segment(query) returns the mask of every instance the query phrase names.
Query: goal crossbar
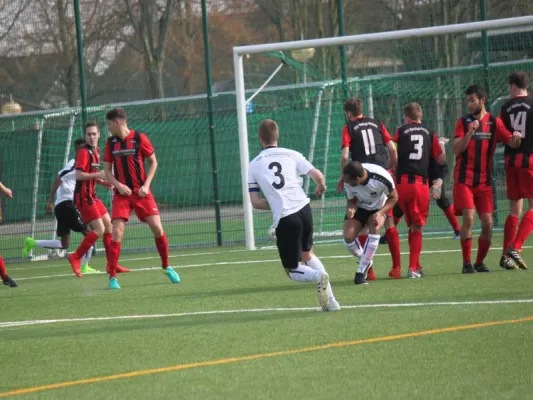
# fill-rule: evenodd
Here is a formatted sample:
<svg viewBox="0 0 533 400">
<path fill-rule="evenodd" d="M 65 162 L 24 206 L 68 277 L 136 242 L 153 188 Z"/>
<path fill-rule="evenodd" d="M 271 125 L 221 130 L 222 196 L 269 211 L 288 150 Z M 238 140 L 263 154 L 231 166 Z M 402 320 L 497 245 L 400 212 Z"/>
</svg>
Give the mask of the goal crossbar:
<svg viewBox="0 0 533 400">
<path fill-rule="evenodd" d="M 241 184 L 243 203 L 245 237 L 246 247 L 249 251 L 255 249 L 255 244 L 252 206 L 248 194 L 248 165 L 250 160 L 249 153 L 247 121 L 244 76 L 243 55 L 310 48 L 347 45 L 406 39 L 440 35 L 455 34 L 524 26 L 533 26 L 533 15 L 520 17 L 431 27 L 345 36 L 274 43 L 242 46 L 233 47 L 233 56 L 235 80 L 235 90 L 238 122 L 241 177 Z"/>
</svg>

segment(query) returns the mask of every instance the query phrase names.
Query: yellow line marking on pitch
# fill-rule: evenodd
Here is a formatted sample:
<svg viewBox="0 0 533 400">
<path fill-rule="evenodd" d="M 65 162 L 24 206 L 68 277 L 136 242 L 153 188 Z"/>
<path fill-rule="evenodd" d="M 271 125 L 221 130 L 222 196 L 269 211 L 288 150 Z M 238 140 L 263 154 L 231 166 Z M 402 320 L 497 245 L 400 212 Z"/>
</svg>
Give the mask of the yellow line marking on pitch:
<svg viewBox="0 0 533 400">
<path fill-rule="evenodd" d="M 391 341 L 424 336 L 482 328 L 503 325 L 515 324 L 533 321 L 533 316 L 521 318 L 520 319 L 496 321 L 443 328 L 394 335 L 384 336 L 374 338 L 345 341 L 296 349 L 265 353 L 246 356 L 226 358 L 222 359 L 184 364 L 179 364 L 174 366 L 143 370 L 85 379 L 58 383 L 8 391 L 0 393 L 0 398 L 17 395 L 27 394 L 49 390 L 94 383 L 136 377 L 203 367 L 213 366 L 280 356 L 291 355 L 328 349 L 345 347 L 366 344 Z"/>
</svg>

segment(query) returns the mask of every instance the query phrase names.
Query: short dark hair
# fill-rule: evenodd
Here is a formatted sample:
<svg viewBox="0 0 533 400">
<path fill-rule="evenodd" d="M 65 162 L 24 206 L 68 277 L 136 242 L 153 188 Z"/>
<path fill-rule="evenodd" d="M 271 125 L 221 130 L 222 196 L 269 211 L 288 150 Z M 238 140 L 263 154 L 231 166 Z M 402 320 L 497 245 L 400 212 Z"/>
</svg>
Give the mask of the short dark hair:
<svg viewBox="0 0 533 400">
<path fill-rule="evenodd" d="M 467 96 L 475 94 L 478 98 L 479 99 L 485 99 L 486 101 L 487 95 L 485 88 L 478 84 L 474 84 L 472 85 L 471 85 L 466 89 L 465 94 Z"/>
<path fill-rule="evenodd" d="M 127 115 L 125 111 L 123 109 L 119 108 L 117 108 L 110 110 L 106 115 L 106 119 L 109 120 L 120 119 L 127 120 Z"/>
<path fill-rule="evenodd" d="M 98 123 L 96 121 L 92 120 L 85 123 L 84 127 L 84 131 L 85 133 L 87 129 L 92 127 L 96 127 L 99 131 Z"/>
<path fill-rule="evenodd" d="M 74 146 L 77 147 L 86 143 L 85 139 L 79 138 L 81 139 L 76 139 L 74 142 Z"/>
<path fill-rule="evenodd" d="M 511 74 L 507 79 L 508 84 L 510 85 L 514 85 L 520 89 L 527 89 L 528 87 L 528 77 L 526 73 L 522 71 L 516 71 Z"/>
<path fill-rule="evenodd" d="M 350 179 L 354 179 L 361 178 L 364 176 L 364 169 L 361 163 L 357 161 L 352 161 L 343 168 L 343 175 L 347 175 Z"/>
<path fill-rule="evenodd" d="M 344 104 L 344 111 L 347 112 L 351 112 L 354 116 L 358 116 L 363 114 L 363 104 L 361 99 L 357 98 L 349 98 Z"/>
<path fill-rule="evenodd" d="M 404 106 L 404 110 L 403 111 L 405 116 L 409 118 L 410 120 L 414 121 L 418 121 L 422 119 L 423 114 L 421 106 L 417 103 L 412 102 Z"/>
<path fill-rule="evenodd" d="M 260 122 L 258 130 L 259 137 L 261 138 L 264 143 L 268 145 L 277 142 L 279 138 L 279 131 L 277 123 L 271 119 L 265 119 Z"/>
</svg>

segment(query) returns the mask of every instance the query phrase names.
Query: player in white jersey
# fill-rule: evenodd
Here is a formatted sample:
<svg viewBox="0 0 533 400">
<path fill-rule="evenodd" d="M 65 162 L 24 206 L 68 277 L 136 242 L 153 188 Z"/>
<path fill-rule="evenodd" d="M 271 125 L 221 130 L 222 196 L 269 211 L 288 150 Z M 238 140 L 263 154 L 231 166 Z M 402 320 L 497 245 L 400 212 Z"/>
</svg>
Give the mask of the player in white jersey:
<svg viewBox="0 0 533 400">
<path fill-rule="evenodd" d="M 316 182 L 316 194 L 320 195 L 326 191 L 325 179 L 322 173 L 306 160 L 302 154 L 292 150 L 277 147 L 279 132 L 276 122 L 270 119 L 262 120 L 259 126 L 259 140 L 263 149 L 259 155 L 251 161 L 249 168 L 249 196 L 254 209 L 272 210 L 277 246 L 282 264 L 288 277 L 296 282 L 316 282 L 318 298 L 322 311 L 337 311 L 341 309 L 334 295 L 329 282 L 329 276 L 320 260 L 314 254 L 312 250 L 313 238 L 313 223 L 310 205 L 310 200 L 302 188 L 302 175 L 306 175 Z M 260 197 L 261 190 L 265 198 Z"/>
<path fill-rule="evenodd" d="M 23 257 L 26 258 L 31 250 L 36 247 L 51 249 L 65 250 L 69 248 L 71 230 L 85 235 L 89 232 L 86 224 L 84 224 L 78 211 L 73 202 L 74 192 L 76 181 L 75 159 L 71 159 L 67 163 L 58 173 L 51 190 L 47 205 L 47 212 L 50 213 L 54 212 L 57 220 L 57 229 L 56 233 L 60 240 L 38 240 L 28 237 L 25 240 L 23 252 Z M 82 273 L 93 273 L 98 272 L 88 265 L 93 249 L 92 247 L 85 255 L 81 263 L 81 269 Z M 75 141 L 76 151 L 86 145 L 84 139 L 79 139 Z"/>
<path fill-rule="evenodd" d="M 357 259 L 359 264 L 354 279 L 354 284 L 367 284 L 366 275 L 373 262 L 373 257 L 380 242 L 380 232 L 385 222 L 387 212 L 392 209 L 398 200 L 398 196 L 393 179 L 388 171 L 378 165 L 367 163 L 361 163 L 354 161 L 344 167 L 343 172 L 344 187 L 347 197 L 347 207 L 343 233 L 345 246 Z M 368 226 L 369 234 L 363 250 L 357 238 L 364 226 Z"/>
</svg>

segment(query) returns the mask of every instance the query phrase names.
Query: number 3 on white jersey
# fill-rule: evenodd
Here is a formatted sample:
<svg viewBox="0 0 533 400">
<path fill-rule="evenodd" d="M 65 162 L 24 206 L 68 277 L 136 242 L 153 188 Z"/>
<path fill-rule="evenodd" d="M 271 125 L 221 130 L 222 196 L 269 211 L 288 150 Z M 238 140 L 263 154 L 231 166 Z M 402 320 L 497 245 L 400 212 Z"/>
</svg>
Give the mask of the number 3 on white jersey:
<svg viewBox="0 0 533 400">
<path fill-rule="evenodd" d="M 510 122 L 512 127 L 514 131 L 519 131 L 521 134 L 521 138 L 525 138 L 527 113 L 525 111 L 521 111 L 516 114 L 510 114 Z"/>
<path fill-rule="evenodd" d="M 412 160 L 420 160 L 422 159 L 423 151 L 423 136 L 418 134 L 414 134 L 416 135 L 411 135 L 411 141 L 414 142 L 414 148 L 416 152 L 410 153 L 409 155 L 409 159 Z"/>
</svg>

